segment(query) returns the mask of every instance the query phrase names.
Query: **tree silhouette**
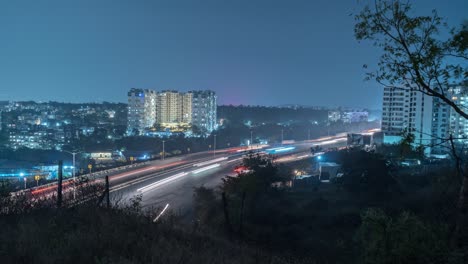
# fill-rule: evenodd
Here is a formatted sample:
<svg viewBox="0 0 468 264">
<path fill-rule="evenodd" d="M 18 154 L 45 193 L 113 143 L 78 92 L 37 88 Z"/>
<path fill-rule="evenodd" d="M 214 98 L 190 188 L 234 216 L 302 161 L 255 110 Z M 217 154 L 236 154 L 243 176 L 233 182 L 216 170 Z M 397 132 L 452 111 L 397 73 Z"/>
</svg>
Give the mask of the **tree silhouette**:
<svg viewBox="0 0 468 264">
<path fill-rule="evenodd" d="M 463 118 L 468 119 L 468 114 L 465 108 L 456 102 L 456 98 L 452 96 L 452 89 L 457 86 L 466 89 L 468 76 L 468 23 L 466 22 L 458 28 L 449 29 L 443 20 L 434 9 L 429 16 L 416 16 L 411 14 L 411 5 L 409 1 L 389 0 L 376 0 L 373 6 L 366 6 L 360 13 L 355 16 L 356 24 L 354 29 L 356 40 L 368 40 L 383 51 L 376 70 L 368 73 L 367 79 L 373 79 L 385 86 L 391 86 L 403 89 L 411 89 L 439 99 L 450 107 Z M 458 201 L 459 213 L 455 235 L 459 246 L 468 249 L 468 183 L 467 164 L 463 162 L 455 148 L 453 134 L 446 141 L 450 142 L 451 152 L 455 159 L 458 175 L 463 178 Z M 449 30 L 449 37 L 444 37 L 441 33 L 445 30 Z"/>
</svg>

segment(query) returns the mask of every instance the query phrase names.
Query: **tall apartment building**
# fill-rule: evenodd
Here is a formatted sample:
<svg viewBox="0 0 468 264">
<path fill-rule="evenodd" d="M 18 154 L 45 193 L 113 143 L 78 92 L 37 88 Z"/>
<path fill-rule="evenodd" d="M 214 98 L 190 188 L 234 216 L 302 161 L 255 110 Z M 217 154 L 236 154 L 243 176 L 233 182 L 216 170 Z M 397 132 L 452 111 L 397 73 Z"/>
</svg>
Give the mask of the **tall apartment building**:
<svg viewBox="0 0 468 264">
<path fill-rule="evenodd" d="M 454 138 L 456 138 L 455 142 L 460 144 L 467 145 L 468 143 L 468 120 L 461 116 L 454 110 L 450 109 L 450 133 L 452 133 Z M 468 107 L 468 87 L 457 87 L 452 90 L 452 100 L 459 106 L 464 110 Z"/>
<path fill-rule="evenodd" d="M 187 124 L 191 124 L 192 122 L 192 113 L 193 109 L 192 107 L 193 93 L 189 92 L 182 94 L 182 122 Z"/>
<path fill-rule="evenodd" d="M 156 120 L 156 92 L 152 90 L 144 89 L 132 88 L 128 93 L 128 115 L 127 134 L 132 135 L 137 134 L 142 135 L 145 129 L 151 127 L 155 124 Z"/>
<path fill-rule="evenodd" d="M 394 143 L 402 139 L 398 136 L 405 128 L 415 135 L 415 144 L 418 145 L 432 146 L 427 150 L 433 153 L 442 153 L 447 151 L 448 144 L 447 140 L 451 134 L 456 139 L 455 142 L 459 144 L 468 144 L 468 121 L 457 113 L 447 104 L 438 98 L 425 95 L 420 92 L 409 89 L 400 89 L 392 87 L 384 87 L 382 122 L 382 132 L 384 132 L 384 142 L 389 143 Z M 452 101 L 462 107 L 468 106 L 468 92 L 466 87 L 457 87 L 450 89 L 449 93 Z"/>
<path fill-rule="evenodd" d="M 165 90 L 167 91 L 157 92 L 156 113 L 156 119 L 157 123 L 162 125 L 167 124 L 171 124 L 178 123 L 182 122 L 182 105 L 183 101 L 182 98 L 182 94 L 176 91 L 171 91 Z"/>
<path fill-rule="evenodd" d="M 128 134 L 132 134 L 135 129 L 139 131 L 139 135 L 143 133 L 145 128 L 152 127 L 155 123 L 165 128 L 180 129 L 180 126 L 188 128 L 191 124 L 197 126 L 201 131 L 209 133 L 216 129 L 217 107 L 217 98 L 215 92 L 207 90 L 205 91 L 192 91 L 184 93 L 168 90 L 157 92 L 151 90 L 131 89 L 128 95 Z"/>
<path fill-rule="evenodd" d="M 438 152 L 445 152 L 444 148 L 447 144 L 446 139 L 450 138 L 449 137 L 450 131 L 450 119 L 451 107 L 441 100 L 441 99 L 433 97 L 432 100 L 433 100 L 432 131 L 431 133 L 432 139 L 431 145 L 433 146 L 433 152 L 437 153 Z"/>
<path fill-rule="evenodd" d="M 192 93 L 183 93 L 175 91 L 163 91 L 157 93 L 156 112 L 156 119 L 159 124 L 166 126 L 187 125 L 191 123 L 192 111 Z"/>
<path fill-rule="evenodd" d="M 191 119 L 192 121 L 192 125 L 196 126 L 203 131 L 211 132 L 217 128 L 217 122 L 216 124 L 217 116 L 217 97 L 215 92 L 210 90 L 205 90 L 203 91 L 189 91 L 192 95 L 192 115 Z"/>
<path fill-rule="evenodd" d="M 383 96 L 382 121 L 382 131 L 384 134 L 384 143 L 396 143 L 401 139 L 400 135 L 405 129 L 415 135 L 415 144 L 429 146 L 432 142 L 433 98 L 422 93 L 409 88 L 385 87 Z M 430 153 L 430 147 L 426 150 Z"/>
</svg>

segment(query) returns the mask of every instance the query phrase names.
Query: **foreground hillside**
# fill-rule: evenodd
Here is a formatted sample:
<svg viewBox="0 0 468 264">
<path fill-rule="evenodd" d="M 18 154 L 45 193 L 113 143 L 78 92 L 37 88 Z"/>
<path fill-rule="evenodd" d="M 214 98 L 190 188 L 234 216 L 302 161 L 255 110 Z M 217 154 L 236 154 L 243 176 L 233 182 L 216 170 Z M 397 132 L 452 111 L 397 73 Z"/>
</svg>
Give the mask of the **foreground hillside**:
<svg viewBox="0 0 468 264">
<path fill-rule="evenodd" d="M 0 255 L 1 263 L 164 263 L 168 264 L 179 263 L 289 263 L 248 248 L 242 247 L 222 239 L 210 237 L 201 233 L 194 229 L 184 229 L 177 225 L 173 217 L 167 217 L 164 222 L 153 223 L 150 217 L 136 214 L 130 210 L 110 209 L 86 206 L 81 208 L 59 210 L 47 209 L 35 211 L 25 214 L 4 216 L 0 217 Z"/>
</svg>

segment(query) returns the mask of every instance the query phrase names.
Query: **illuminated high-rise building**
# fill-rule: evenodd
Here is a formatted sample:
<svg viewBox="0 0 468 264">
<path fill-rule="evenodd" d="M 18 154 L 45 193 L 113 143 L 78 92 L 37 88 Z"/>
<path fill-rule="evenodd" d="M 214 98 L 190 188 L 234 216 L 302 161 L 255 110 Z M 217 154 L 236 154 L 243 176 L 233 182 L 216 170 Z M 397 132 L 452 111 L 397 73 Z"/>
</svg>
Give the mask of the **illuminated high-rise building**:
<svg viewBox="0 0 468 264">
<path fill-rule="evenodd" d="M 165 125 L 177 124 L 182 122 L 182 105 L 183 101 L 182 98 L 182 94 L 176 91 L 171 91 L 165 90 L 167 91 L 157 92 L 156 115 L 156 120 L 158 124 Z"/>
<path fill-rule="evenodd" d="M 192 120 L 192 93 L 183 93 L 175 91 L 163 91 L 157 93 L 156 113 L 156 117 L 157 123 L 164 127 L 189 126 Z"/>
<path fill-rule="evenodd" d="M 400 141 L 402 133 L 406 130 L 415 136 L 414 145 L 420 145 L 429 146 L 432 141 L 433 98 L 429 96 L 410 88 L 385 87 L 383 97 L 382 120 L 382 131 L 384 134 L 384 143 L 396 143 Z M 430 148 L 426 149 L 429 153 Z"/>
<path fill-rule="evenodd" d="M 156 121 L 156 92 L 152 90 L 144 89 L 132 88 L 128 93 L 128 112 L 127 135 L 142 135 L 147 128 L 153 127 Z"/>
<path fill-rule="evenodd" d="M 161 128 L 168 128 L 172 130 L 181 131 L 190 129 L 191 125 L 195 126 L 201 131 L 205 133 L 209 133 L 216 129 L 217 103 L 217 98 L 215 92 L 209 90 L 199 91 L 180 92 L 171 90 L 164 90 L 160 92 L 156 92 L 152 90 L 132 88 L 128 94 L 128 127 L 127 132 L 129 135 L 136 134 L 144 134 L 145 130 L 152 127 L 156 124 Z"/>
<path fill-rule="evenodd" d="M 401 133 L 405 130 L 412 133 L 415 137 L 415 146 L 424 146 L 426 149 L 426 153 L 443 153 L 447 152 L 448 143 L 447 139 L 452 135 L 456 143 L 461 144 L 468 144 L 468 123 L 466 119 L 461 116 L 455 111 L 449 105 L 439 98 L 426 95 L 416 90 L 391 87 L 385 87 L 384 90 L 382 120 L 382 132 L 384 132 L 384 142 L 389 143 L 397 143 L 401 138 Z M 448 92 L 451 100 L 463 108 L 468 102 L 468 94 L 465 87 L 464 89 L 459 87 L 451 88 Z"/>
<path fill-rule="evenodd" d="M 450 131 L 455 139 L 456 144 L 468 145 L 468 120 L 459 114 L 454 110 L 450 108 Z M 468 87 L 464 86 L 460 86 L 452 89 L 452 100 L 464 111 L 468 105 Z"/>
<path fill-rule="evenodd" d="M 210 90 L 204 90 L 202 91 L 189 91 L 192 95 L 192 125 L 198 127 L 202 131 L 209 133 L 217 129 L 217 97 L 215 92 Z"/>
</svg>

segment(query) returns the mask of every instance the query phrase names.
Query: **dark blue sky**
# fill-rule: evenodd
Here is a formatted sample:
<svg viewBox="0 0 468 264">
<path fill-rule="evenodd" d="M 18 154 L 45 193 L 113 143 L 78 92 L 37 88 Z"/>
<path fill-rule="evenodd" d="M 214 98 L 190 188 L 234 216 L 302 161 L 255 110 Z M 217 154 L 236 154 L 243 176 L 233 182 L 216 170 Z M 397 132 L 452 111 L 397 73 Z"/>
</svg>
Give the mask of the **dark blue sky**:
<svg viewBox="0 0 468 264">
<path fill-rule="evenodd" d="M 54 100 L 70 102 L 111 101 L 126 101 L 126 93 L 130 87 L 185 90 L 198 89 L 213 89 L 219 94 L 219 104 L 279 105 L 292 103 L 310 105 L 356 106 L 380 108 L 382 95 L 376 83 L 363 81 L 364 75 L 362 64 L 376 62 L 377 51 L 368 44 L 358 44 L 353 37 L 354 19 L 348 15 L 361 9 L 363 0 L 297 0 L 186 0 L 149 1 L 137 0 L 120 1 L 84 0 L 31 1 L 13 0 L 0 0 L 0 100 Z M 414 5 L 418 12 L 429 12 L 433 7 L 453 25 L 461 23 L 468 10 L 468 0 L 417 0 Z"/>
</svg>

